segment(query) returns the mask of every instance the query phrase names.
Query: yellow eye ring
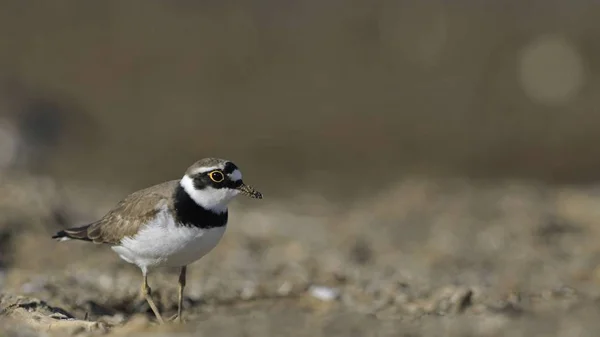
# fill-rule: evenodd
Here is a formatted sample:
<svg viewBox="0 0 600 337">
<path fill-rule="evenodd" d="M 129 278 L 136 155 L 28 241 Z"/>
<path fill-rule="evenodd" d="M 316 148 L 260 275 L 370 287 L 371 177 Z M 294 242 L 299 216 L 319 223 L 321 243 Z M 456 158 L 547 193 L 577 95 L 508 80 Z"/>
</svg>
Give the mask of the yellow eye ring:
<svg viewBox="0 0 600 337">
<path fill-rule="evenodd" d="M 223 173 L 217 170 L 210 172 L 208 175 L 210 179 L 214 182 L 218 183 L 222 182 L 225 178 Z"/>
</svg>

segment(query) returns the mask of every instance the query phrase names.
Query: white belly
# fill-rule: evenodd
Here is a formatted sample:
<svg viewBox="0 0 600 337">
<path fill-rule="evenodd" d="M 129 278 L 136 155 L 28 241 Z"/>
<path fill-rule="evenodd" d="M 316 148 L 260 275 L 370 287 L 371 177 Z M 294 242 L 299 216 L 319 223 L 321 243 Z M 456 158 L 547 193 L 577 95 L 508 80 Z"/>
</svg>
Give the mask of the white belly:
<svg viewBox="0 0 600 337">
<path fill-rule="evenodd" d="M 162 212 L 155 221 L 143 227 L 141 231 L 134 236 L 123 239 L 120 245 L 111 247 L 121 258 L 128 262 L 138 265 L 143 271 L 154 267 L 163 266 L 178 267 L 187 265 L 201 258 L 213 249 L 218 243 L 224 234 L 226 226 L 207 229 L 202 229 L 195 227 L 188 227 L 175 224 L 172 218 Z"/>
</svg>

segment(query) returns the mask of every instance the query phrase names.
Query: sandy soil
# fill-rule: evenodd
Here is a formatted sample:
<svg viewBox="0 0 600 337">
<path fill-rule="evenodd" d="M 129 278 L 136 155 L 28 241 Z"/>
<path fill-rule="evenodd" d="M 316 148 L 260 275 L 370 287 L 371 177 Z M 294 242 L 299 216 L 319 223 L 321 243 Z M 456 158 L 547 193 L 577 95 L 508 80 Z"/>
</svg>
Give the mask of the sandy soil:
<svg viewBox="0 0 600 337">
<path fill-rule="evenodd" d="M 239 201 L 232 206 L 231 225 L 221 245 L 203 259 L 190 267 L 186 302 L 186 324 L 157 326 L 147 307 L 139 306 L 138 293 L 141 277 L 139 270 L 119 260 L 107 247 L 80 242 L 56 243 L 48 237 L 62 222 L 81 223 L 97 217 L 114 204 L 122 192 L 59 186 L 45 179 L 5 173 L 2 180 L 1 256 L 2 268 L 0 309 L 4 317 L 2 327 L 10 335 L 35 335 L 39 333 L 86 335 L 106 334 L 119 335 L 169 335 L 274 336 L 537 336 L 591 336 L 598 327 L 600 276 L 599 261 L 600 211 L 597 206 L 600 197 L 594 188 L 553 187 L 513 182 L 488 183 L 453 179 L 438 180 L 414 178 L 402 180 L 378 194 L 352 201 L 338 202 L 307 194 L 292 200 Z M 159 270 L 149 280 L 165 317 L 176 313 L 176 270 Z"/>
</svg>

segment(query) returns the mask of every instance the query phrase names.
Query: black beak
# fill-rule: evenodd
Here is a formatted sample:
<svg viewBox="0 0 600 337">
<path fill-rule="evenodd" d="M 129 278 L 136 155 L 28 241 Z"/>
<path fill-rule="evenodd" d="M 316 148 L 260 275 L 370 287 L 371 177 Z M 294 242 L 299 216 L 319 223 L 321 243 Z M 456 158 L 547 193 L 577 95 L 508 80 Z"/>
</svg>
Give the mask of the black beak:
<svg viewBox="0 0 600 337">
<path fill-rule="evenodd" d="M 251 198 L 260 199 L 262 199 L 262 194 L 258 191 L 256 190 L 252 187 L 243 183 L 236 188 L 237 189 L 243 194 Z"/>
</svg>

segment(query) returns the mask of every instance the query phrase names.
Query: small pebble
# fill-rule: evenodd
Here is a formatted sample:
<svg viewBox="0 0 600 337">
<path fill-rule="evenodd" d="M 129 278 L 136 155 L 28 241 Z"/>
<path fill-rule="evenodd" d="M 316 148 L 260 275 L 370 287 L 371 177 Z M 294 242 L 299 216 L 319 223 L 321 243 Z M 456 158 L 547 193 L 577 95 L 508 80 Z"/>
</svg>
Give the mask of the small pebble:
<svg viewBox="0 0 600 337">
<path fill-rule="evenodd" d="M 242 288 L 240 296 L 243 300 L 248 300 L 254 297 L 256 293 L 256 285 L 252 283 L 248 283 Z"/>
<path fill-rule="evenodd" d="M 328 287 L 324 286 L 312 286 L 309 288 L 309 292 L 311 296 L 320 300 L 325 301 L 331 301 L 337 299 L 340 293 L 338 289 Z"/>
<path fill-rule="evenodd" d="M 452 303 L 454 313 L 460 313 L 472 305 L 472 296 L 473 292 L 468 288 L 464 287 L 460 287 L 451 295 L 450 299 L 450 303 Z"/>
<path fill-rule="evenodd" d="M 281 296 L 285 296 L 289 295 L 293 287 L 291 283 L 292 282 L 285 281 L 277 290 L 277 294 Z"/>
</svg>

